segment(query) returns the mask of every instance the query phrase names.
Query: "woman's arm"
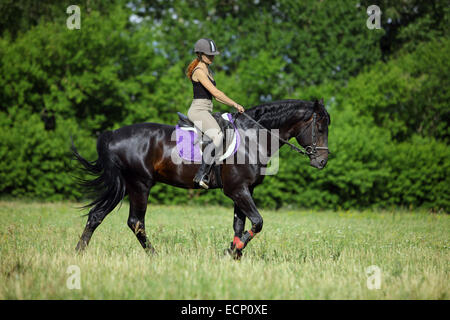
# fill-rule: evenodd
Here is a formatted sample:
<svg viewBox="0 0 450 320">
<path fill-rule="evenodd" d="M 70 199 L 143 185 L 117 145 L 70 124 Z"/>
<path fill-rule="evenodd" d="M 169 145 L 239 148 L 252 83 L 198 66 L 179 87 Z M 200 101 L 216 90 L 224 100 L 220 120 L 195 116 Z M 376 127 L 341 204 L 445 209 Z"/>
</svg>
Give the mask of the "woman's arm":
<svg viewBox="0 0 450 320">
<path fill-rule="evenodd" d="M 227 96 L 221 91 L 214 86 L 207 75 L 201 70 L 200 71 L 202 72 L 197 72 L 196 75 L 197 78 L 208 91 L 220 102 L 233 107 L 243 112 L 243 107 L 238 104 Z"/>
<path fill-rule="evenodd" d="M 219 98 L 215 97 L 216 100 L 224 104 L 226 104 L 224 101 Z"/>
</svg>

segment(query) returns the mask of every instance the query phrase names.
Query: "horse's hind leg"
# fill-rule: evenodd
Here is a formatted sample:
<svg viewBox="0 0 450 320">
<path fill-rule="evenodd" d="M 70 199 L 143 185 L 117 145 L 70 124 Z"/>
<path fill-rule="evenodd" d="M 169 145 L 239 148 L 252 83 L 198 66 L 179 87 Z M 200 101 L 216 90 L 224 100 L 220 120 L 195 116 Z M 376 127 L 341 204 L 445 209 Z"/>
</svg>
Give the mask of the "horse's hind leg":
<svg viewBox="0 0 450 320">
<path fill-rule="evenodd" d="M 97 209 L 99 208 L 95 207 L 90 210 L 88 219 L 82 235 L 76 247 L 76 251 L 79 252 L 83 251 L 87 246 L 95 230 L 101 223 L 105 217 L 110 211 L 106 212 L 103 210 Z"/>
<path fill-rule="evenodd" d="M 141 245 L 147 253 L 151 253 L 152 254 L 156 253 L 147 236 L 145 230 L 145 216 L 147 208 L 148 198 L 149 193 L 150 189 L 153 184 L 149 187 L 142 183 L 134 182 L 132 186 L 128 186 L 128 190 L 130 205 L 129 217 L 127 223 L 130 229 L 133 231 Z"/>
</svg>

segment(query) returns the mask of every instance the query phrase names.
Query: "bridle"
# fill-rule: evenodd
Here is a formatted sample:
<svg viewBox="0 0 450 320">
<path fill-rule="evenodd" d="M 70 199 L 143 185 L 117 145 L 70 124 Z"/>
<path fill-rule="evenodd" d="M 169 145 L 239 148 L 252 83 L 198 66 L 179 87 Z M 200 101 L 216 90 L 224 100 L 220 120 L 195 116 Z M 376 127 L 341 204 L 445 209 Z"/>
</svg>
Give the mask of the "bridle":
<svg viewBox="0 0 450 320">
<path fill-rule="evenodd" d="M 305 151 L 306 155 L 310 156 L 311 155 L 315 157 L 316 155 L 317 157 L 317 150 L 327 150 L 329 155 L 330 153 L 328 147 L 323 147 L 317 146 L 316 135 L 316 131 L 315 133 L 316 127 L 316 119 L 317 117 L 315 112 L 313 113 L 312 130 L 312 144 L 308 146 L 305 147 Z M 304 131 L 303 129 L 302 133 Z"/>
<path fill-rule="evenodd" d="M 299 153 L 313 158 L 317 157 L 318 150 L 327 150 L 328 154 L 330 154 L 328 147 L 323 147 L 317 146 L 315 127 L 316 127 L 316 119 L 317 117 L 315 112 L 313 113 L 312 122 L 312 136 L 312 144 L 303 148 L 305 149 L 303 150 L 292 144 L 286 140 L 281 138 L 263 126 L 258 122 L 256 121 L 244 112 L 243 115 L 262 128 L 268 131 L 269 133 L 277 138 Z M 303 131 L 307 129 L 306 127 L 301 133 L 303 133 Z M 239 112 L 238 115 L 240 114 Z"/>
</svg>

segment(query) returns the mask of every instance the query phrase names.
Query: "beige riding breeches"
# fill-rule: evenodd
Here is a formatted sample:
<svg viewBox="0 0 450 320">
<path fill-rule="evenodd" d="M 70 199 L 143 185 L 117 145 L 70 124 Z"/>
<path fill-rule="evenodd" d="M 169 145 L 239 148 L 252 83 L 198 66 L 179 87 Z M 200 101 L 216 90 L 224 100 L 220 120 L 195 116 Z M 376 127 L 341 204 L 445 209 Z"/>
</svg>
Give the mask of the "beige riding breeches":
<svg viewBox="0 0 450 320">
<path fill-rule="evenodd" d="M 195 123 L 193 124 L 210 138 L 211 138 L 215 147 L 220 150 L 222 148 L 218 148 L 223 144 L 223 133 L 219 126 L 217 122 L 212 115 L 213 105 L 212 101 L 208 99 L 194 99 L 187 113 L 188 119 Z M 216 152 L 216 156 L 218 155 Z"/>
</svg>

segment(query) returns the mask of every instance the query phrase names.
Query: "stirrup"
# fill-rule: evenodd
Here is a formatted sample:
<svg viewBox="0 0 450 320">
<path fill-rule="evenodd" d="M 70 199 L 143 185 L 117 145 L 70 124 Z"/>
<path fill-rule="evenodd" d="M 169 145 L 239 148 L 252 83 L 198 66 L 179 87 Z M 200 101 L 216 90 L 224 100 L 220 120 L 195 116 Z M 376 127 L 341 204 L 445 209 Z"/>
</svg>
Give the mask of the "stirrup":
<svg viewBox="0 0 450 320">
<path fill-rule="evenodd" d="M 208 168 L 207 170 L 208 172 L 204 174 L 201 178 L 201 179 L 198 183 L 201 187 L 205 189 L 209 189 L 209 185 L 208 184 L 210 180 L 210 174 L 211 168 Z"/>
<path fill-rule="evenodd" d="M 200 186 L 205 189 L 209 189 L 209 187 L 202 179 L 199 183 Z"/>
<path fill-rule="evenodd" d="M 203 175 L 199 178 L 201 179 L 194 177 L 193 181 L 202 187 L 202 188 L 207 189 L 210 187 L 208 185 L 210 181 L 210 177 L 212 166 L 211 164 L 211 166 L 207 166 L 203 172 Z M 201 170 L 200 168 L 199 170 Z"/>
<path fill-rule="evenodd" d="M 201 177 L 199 177 L 199 173 L 198 171 L 196 175 L 193 180 L 193 181 L 202 187 L 202 188 L 207 189 L 209 188 L 208 184 L 210 179 L 210 173 L 212 166 L 208 166 L 206 165 L 203 169 L 203 173 Z M 202 170 L 202 168 L 199 168 L 199 171 Z"/>
</svg>

